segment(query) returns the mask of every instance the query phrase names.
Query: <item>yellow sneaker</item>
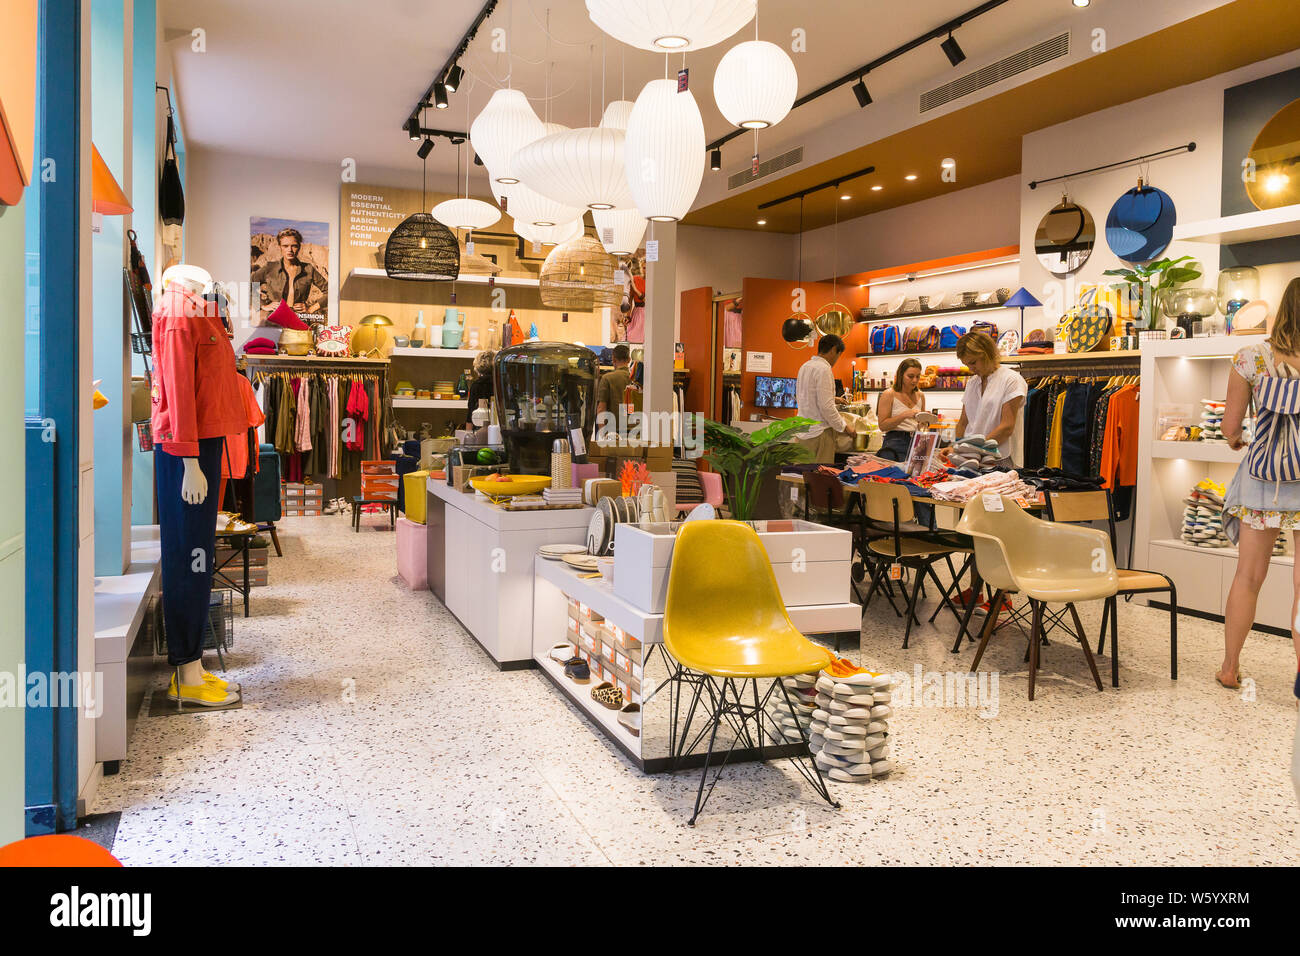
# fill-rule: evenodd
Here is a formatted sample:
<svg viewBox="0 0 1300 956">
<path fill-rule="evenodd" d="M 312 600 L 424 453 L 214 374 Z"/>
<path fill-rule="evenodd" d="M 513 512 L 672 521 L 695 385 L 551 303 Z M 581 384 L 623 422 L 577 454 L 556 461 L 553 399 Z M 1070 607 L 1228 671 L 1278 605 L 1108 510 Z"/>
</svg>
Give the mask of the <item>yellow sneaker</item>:
<svg viewBox="0 0 1300 956">
<path fill-rule="evenodd" d="M 221 678 L 216 675 L 203 670 L 202 676 L 204 683 L 214 686 L 222 690 L 234 693 L 240 693 L 242 687 L 239 683 Z"/>
<path fill-rule="evenodd" d="M 180 694 L 177 693 L 177 682 L 174 673 L 168 687 L 168 699 L 206 706 L 224 706 L 234 703 L 238 700 L 238 696 L 207 682 L 197 685 L 180 685 Z"/>
</svg>

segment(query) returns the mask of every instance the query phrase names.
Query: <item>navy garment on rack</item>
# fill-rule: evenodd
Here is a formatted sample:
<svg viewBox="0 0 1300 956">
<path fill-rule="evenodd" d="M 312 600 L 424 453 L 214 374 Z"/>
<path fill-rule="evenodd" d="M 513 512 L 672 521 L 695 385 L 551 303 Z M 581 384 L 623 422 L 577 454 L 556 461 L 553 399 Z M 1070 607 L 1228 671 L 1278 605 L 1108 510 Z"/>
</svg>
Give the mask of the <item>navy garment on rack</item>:
<svg viewBox="0 0 1300 956">
<path fill-rule="evenodd" d="M 160 564 L 164 627 L 167 641 L 169 664 L 174 667 L 201 659 L 203 644 L 209 620 L 209 604 L 212 587 L 219 485 L 221 481 L 221 459 L 224 437 L 200 439 L 198 461 L 209 487 L 203 502 L 191 506 L 181 497 L 185 458 L 166 453 L 160 445 L 155 446 L 155 473 L 160 534 Z"/>
<path fill-rule="evenodd" d="M 1089 471 L 1089 412 L 1092 389 L 1090 383 L 1076 382 L 1068 385 L 1063 408 L 1061 464 L 1061 470 L 1072 474 L 1087 475 Z"/>
</svg>

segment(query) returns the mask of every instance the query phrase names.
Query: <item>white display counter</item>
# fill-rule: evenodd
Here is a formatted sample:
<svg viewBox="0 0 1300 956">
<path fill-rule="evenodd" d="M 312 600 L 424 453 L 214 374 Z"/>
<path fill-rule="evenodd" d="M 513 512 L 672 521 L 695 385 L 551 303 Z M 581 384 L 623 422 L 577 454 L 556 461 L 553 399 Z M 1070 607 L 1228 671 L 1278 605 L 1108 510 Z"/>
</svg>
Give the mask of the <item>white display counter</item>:
<svg viewBox="0 0 1300 956">
<path fill-rule="evenodd" d="M 542 544 L 584 543 L 593 508 L 511 512 L 477 496 L 455 491 L 442 480 L 427 480 L 428 566 L 429 586 L 502 670 L 534 666 L 531 642 L 535 552 Z"/>
</svg>

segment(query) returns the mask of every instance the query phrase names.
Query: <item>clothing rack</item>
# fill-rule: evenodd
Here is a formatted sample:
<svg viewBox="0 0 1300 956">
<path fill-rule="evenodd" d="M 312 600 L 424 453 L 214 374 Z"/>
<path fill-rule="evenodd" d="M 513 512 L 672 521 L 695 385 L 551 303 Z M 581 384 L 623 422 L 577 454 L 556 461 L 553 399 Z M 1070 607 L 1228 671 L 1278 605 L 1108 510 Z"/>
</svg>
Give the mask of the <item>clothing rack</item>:
<svg viewBox="0 0 1300 956">
<path fill-rule="evenodd" d="M 1002 359 L 1003 364 L 1016 367 L 1022 376 L 1028 379 L 1057 375 L 1084 377 L 1103 377 L 1109 374 L 1131 374 L 1137 372 L 1140 366 L 1140 358 L 1137 352 L 1112 355 L 1104 353 L 1082 353 L 1066 356 L 1007 356 Z"/>
</svg>

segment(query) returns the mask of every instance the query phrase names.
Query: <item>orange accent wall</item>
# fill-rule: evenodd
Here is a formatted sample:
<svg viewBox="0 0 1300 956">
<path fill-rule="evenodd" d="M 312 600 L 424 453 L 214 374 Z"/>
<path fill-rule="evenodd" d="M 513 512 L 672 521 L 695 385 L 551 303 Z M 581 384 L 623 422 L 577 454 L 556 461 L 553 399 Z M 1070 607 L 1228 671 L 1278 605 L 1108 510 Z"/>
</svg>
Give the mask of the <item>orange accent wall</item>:
<svg viewBox="0 0 1300 956">
<path fill-rule="evenodd" d="M 712 290 L 709 286 L 683 291 L 680 296 L 680 312 L 679 339 L 685 347 L 686 366 L 690 371 L 689 382 L 686 392 L 686 411 L 707 413 L 709 406 L 709 392 L 716 363 L 712 361 L 712 317 L 713 311 Z"/>
<path fill-rule="evenodd" d="M 744 351 L 766 351 L 772 353 L 772 377 L 797 377 L 800 367 L 816 354 L 815 348 L 792 349 L 781 337 L 782 324 L 791 315 L 794 290 L 801 286 L 797 281 L 753 278 L 743 280 L 742 345 Z M 837 298 L 854 317 L 867 303 L 867 289 L 841 284 L 803 282 L 802 286 L 806 294 L 806 311 L 811 315 Z M 752 405 L 757 374 L 746 369 L 742 376 L 742 417 L 761 411 L 774 417 L 790 417 L 795 410 L 773 409 L 758 409 Z M 854 326 L 846 338 L 846 355 L 852 355 L 860 336 L 865 344 L 865 325 Z M 835 366 L 836 375 L 848 386 L 849 364 L 847 360 Z"/>
</svg>

